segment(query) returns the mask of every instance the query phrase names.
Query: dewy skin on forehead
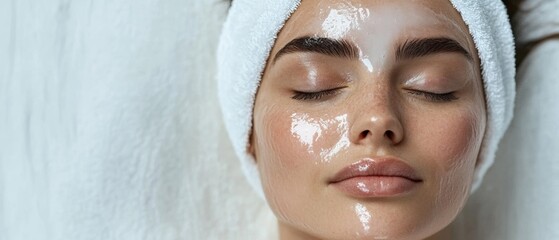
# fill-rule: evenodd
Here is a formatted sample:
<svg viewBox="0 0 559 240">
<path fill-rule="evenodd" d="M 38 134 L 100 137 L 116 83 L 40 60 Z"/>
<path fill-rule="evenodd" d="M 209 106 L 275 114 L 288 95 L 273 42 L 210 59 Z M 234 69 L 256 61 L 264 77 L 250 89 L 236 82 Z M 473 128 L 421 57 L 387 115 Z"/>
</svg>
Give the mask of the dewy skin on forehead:
<svg viewBox="0 0 559 240">
<path fill-rule="evenodd" d="M 390 49 L 393 39 L 402 34 L 402 28 L 408 28 L 412 25 L 429 25 L 436 28 L 444 28 L 455 29 L 458 31 L 453 32 L 455 38 L 467 41 L 469 37 L 468 31 L 459 25 L 456 20 L 448 16 L 439 9 L 434 9 L 426 7 L 422 5 L 406 6 L 396 3 L 387 3 L 375 9 L 365 8 L 360 4 L 349 1 L 344 1 L 340 3 L 320 1 L 319 8 L 329 4 L 333 5 L 320 10 L 320 15 L 324 20 L 321 25 L 323 36 L 335 39 L 349 39 L 354 40 L 357 38 L 369 39 L 366 43 L 365 47 L 372 48 L 372 52 L 383 53 L 373 56 L 367 55 L 366 51 L 360 51 L 360 60 L 371 73 L 374 69 L 382 69 L 383 60 L 377 57 L 383 58 L 390 57 Z M 426 31 L 417 31 L 417 28 L 412 28 L 411 31 L 406 33 L 407 37 L 419 37 L 425 34 Z M 461 44 L 465 46 L 473 46 L 473 42 L 462 42 Z M 375 22 L 380 24 L 371 25 L 370 22 Z M 382 32 L 382 34 L 371 34 L 375 32 Z M 475 53 L 475 47 L 469 50 Z"/>
<path fill-rule="evenodd" d="M 327 12 L 327 16 L 322 24 L 322 28 L 324 32 L 326 37 L 328 37 L 336 39 L 340 38 L 345 37 L 350 30 L 355 29 L 359 29 L 360 25 L 360 22 L 364 21 L 368 18 L 370 14 L 369 9 L 358 7 L 360 6 L 355 6 L 350 2 L 343 2 L 334 8 L 328 7 L 328 11 L 321 10 L 321 15 Z"/>
<path fill-rule="evenodd" d="M 380 1 L 303 1 L 280 32 L 269 57 L 255 101 L 251 145 L 268 203 L 278 218 L 281 239 L 425 239 L 435 235 L 452 221 L 466 201 L 485 127 L 485 109 L 477 55 L 467 28 L 448 1 L 414 1 L 402 0 Z M 407 52 L 398 58 L 397 50 L 411 40 L 429 46 L 417 54 Z M 456 42 L 467 54 L 456 48 L 441 46 L 437 38 Z M 358 56 L 351 55 L 353 49 L 358 49 Z M 288 51 L 281 51 L 294 41 Z"/>
</svg>

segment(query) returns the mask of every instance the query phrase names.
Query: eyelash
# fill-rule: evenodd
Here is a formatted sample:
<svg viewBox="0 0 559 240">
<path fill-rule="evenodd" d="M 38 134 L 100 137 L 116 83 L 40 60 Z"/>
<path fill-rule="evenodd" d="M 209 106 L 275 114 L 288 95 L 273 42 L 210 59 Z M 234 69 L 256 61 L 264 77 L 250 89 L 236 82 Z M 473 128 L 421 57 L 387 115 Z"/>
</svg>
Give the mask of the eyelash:
<svg viewBox="0 0 559 240">
<path fill-rule="evenodd" d="M 458 99 L 459 98 L 454 95 L 454 92 L 452 92 L 440 94 L 428 92 L 420 91 L 414 90 L 416 91 L 407 91 L 410 93 L 415 95 L 419 95 L 424 97 L 428 100 L 436 102 L 448 102 L 453 101 Z"/>
<path fill-rule="evenodd" d="M 308 101 L 317 101 L 329 96 L 333 95 L 337 93 L 345 87 L 341 87 L 339 88 L 330 89 L 317 92 L 310 92 L 294 91 L 295 95 L 291 98 L 295 100 Z M 459 99 L 454 94 L 454 92 L 440 94 L 427 92 L 423 91 L 419 91 L 415 90 L 416 91 L 408 91 L 409 93 L 425 97 L 428 100 L 436 102 L 448 102 L 453 101 Z"/>
<path fill-rule="evenodd" d="M 339 90 L 340 90 L 346 87 L 340 87 L 338 88 L 331 89 L 315 92 L 310 92 L 294 91 L 295 95 L 292 96 L 292 99 L 296 100 L 307 101 L 317 101 L 329 96 L 333 95 L 339 92 Z"/>
</svg>

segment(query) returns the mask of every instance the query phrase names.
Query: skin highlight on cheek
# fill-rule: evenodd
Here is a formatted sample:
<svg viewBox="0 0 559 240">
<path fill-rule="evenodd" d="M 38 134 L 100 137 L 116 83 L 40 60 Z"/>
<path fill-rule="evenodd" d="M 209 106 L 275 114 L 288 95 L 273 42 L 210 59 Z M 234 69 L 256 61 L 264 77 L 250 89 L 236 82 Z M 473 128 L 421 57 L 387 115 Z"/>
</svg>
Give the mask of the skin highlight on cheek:
<svg viewBox="0 0 559 240">
<path fill-rule="evenodd" d="M 304 163 L 310 161 L 314 164 L 328 163 L 332 158 L 348 148 L 350 144 L 348 136 L 348 126 L 347 113 L 332 117 L 325 116 L 321 117 L 312 117 L 307 113 L 297 113 L 287 114 L 283 112 L 279 112 L 268 115 L 271 116 L 261 120 L 270 124 L 262 125 L 261 132 L 269 133 L 265 134 L 264 138 L 259 138 L 259 142 L 266 143 L 267 147 L 274 150 L 270 155 L 282 158 L 276 161 L 280 161 L 285 165 L 292 167 L 296 167 Z M 292 149 L 287 157 L 283 149 Z M 286 131 L 288 124 L 290 130 Z"/>
<path fill-rule="evenodd" d="M 313 118 L 304 112 L 303 114 L 293 113 L 291 116 L 291 132 L 293 137 L 295 137 L 300 144 L 307 147 L 307 153 L 320 156 L 319 162 L 328 162 L 335 155 L 349 147 L 348 131 L 347 114 L 343 114 L 332 118 Z M 323 135 L 334 135 L 339 136 L 339 139 L 334 143 L 325 142 Z"/>
<path fill-rule="evenodd" d="M 332 160 L 332 158 L 339 154 L 350 146 L 350 143 L 348 135 L 349 129 L 347 117 L 347 113 L 334 118 L 333 121 L 332 129 L 330 130 L 333 134 L 337 136 L 337 140 L 334 145 L 321 148 L 320 152 L 321 160 L 324 162 L 328 162 Z"/>
</svg>

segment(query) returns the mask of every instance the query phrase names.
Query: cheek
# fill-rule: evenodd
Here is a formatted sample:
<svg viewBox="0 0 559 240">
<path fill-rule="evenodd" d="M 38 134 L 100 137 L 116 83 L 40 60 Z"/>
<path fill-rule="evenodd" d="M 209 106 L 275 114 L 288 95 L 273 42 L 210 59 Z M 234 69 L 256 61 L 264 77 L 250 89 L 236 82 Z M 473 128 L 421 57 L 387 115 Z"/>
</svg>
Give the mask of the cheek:
<svg viewBox="0 0 559 240">
<path fill-rule="evenodd" d="M 316 178 L 319 172 L 315 163 L 320 161 L 313 152 L 317 144 L 317 138 L 321 137 L 323 130 L 318 126 L 312 122 L 300 120 L 283 105 L 274 105 L 270 104 L 260 109 L 255 109 L 253 134 L 256 159 L 264 189 L 268 198 L 272 198 L 270 202 L 273 206 L 275 202 L 286 204 L 289 202 L 298 202 L 294 197 L 286 198 L 284 197 L 291 196 L 295 193 L 301 193 L 295 195 L 303 195 L 317 188 L 305 183 L 312 183 L 311 179 Z M 277 208 L 288 208 L 286 206 Z"/>
<path fill-rule="evenodd" d="M 485 128 L 483 111 L 467 108 L 463 109 L 454 110 L 445 114 L 439 114 L 424 118 L 419 121 L 414 121 L 413 129 L 416 141 L 421 143 L 421 147 L 429 159 L 426 159 L 432 163 L 439 174 L 454 172 L 459 169 L 467 171 L 473 172 Z"/>
<path fill-rule="evenodd" d="M 286 202 L 290 199 L 283 196 L 290 196 L 286 192 L 295 190 L 288 181 L 294 181 L 292 174 L 289 170 L 297 167 L 297 152 L 301 152 L 301 147 L 293 143 L 293 138 L 289 132 L 290 125 L 290 121 L 285 114 L 273 107 L 259 107 L 258 100 L 254 112 L 253 136 L 252 143 L 255 153 L 255 157 L 260 174 L 263 189 L 268 203 L 277 216 L 281 218 L 285 218 L 289 215 L 287 213 L 293 204 Z M 288 149 L 292 151 L 284 151 Z"/>
<path fill-rule="evenodd" d="M 324 168 L 328 165 L 330 155 L 335 155 L 347 150 L 349 143 L 347 136 L 347 115 L 342 115 L 329 118 L 327 114 L 316 112 L 312 113 L 295 113 L 287 109 L 294 109 L 281 105 L 269 106 L 261 108 L 255 108 L 254 125 L 253 131 L 254 137 L 253 141 L 256 158 L 266 198 L 272 209 L 281 220 L 288 222 L 303 222 L 303 219 L 308 219 L 309 213 L 321 211 L 316 203 L 320 202 L 325 190 L 322 180 Z M 319 221 L 315 219 L 310 222 Z"/>
<path fill-rule="evenodd" d="M 453 172 L 459 169 L 464 168 L 472 170 L 476 160 L 477 155 L 477 151 L 481 142 L 481 137 L 477 117 L 469 112 L 465 112 L 465 113 L 443 119 L 441 119 L 438 123 L 434 123 L 435 126 L 440 126 L 440 129 L 433 129 L 434 136 L 436 140 L 432 145 L 435 149 L 434 150 L 440 154 L 439 162 L 440 168 L 443 172 Z"/>
<path fill-rule="evenodd" d="M 316 144 L 315 140 L 321 133 L 321 129 L 314 124 L 307 122 L 299 121 L 295 121 L 289 112 L 276 109 L 270 108 L 262 111 L 260 115 L 255 117 L 254 127 L 255 141 L 255 147 L 259 164 L 263 166 L 270 165 L 275 165 L 282 168 L 294 169 L 299 167 L 304 164 L 306 160 L 312 160 L 313 154 L 311 154 Z"/>
<path fill-rule="evenodd" d="M 258 158 L 262 159 L 262 164 L 267 164 L 272 163 L 281 165 L 282 168 L 287 168 L 291 171 L 310 166 L 316 166 L 330 162 L 331 158 L 336 155 L 347 150 L 350 144 L 348 136 L 349 128 L 347 121 L 347 114 L 337 115 L 318 113 L 314 114 L 290 112 L 286 107 L 272 107 L 262 110 L 259 114 L 255 114 L 255 119 L 254 132 L 256 137 L 254 143 L 257 150 Z"/>
<path fill-rule="evenodd" d="M 428 173 L 433 196 L 437 196 L 433 204 L 432 209 L 436 209 L 437 212 L 448 214 L 449 218 L 455 216 L 460 210 L 468 197 L 473 175 L 485 128 L 485 116 L 483 111 L 471 109 L 459 109 L 443 115 L 439 115 L 435 118 L 430 120 L 420 121 L 422 126 L 417 125 L 414 127 L 423 129 L 419 137 L 422 139 L 421 152 L 424 159 L 425 166 L 424 170 Z"/>
</svg>

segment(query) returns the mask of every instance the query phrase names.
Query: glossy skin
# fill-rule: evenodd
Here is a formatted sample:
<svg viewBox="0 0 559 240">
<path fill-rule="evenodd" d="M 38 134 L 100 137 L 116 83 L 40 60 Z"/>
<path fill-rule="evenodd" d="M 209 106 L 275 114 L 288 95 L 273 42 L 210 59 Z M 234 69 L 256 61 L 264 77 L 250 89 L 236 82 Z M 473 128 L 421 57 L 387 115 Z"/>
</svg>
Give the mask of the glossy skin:
<svg viewBox="0 0 559 240">
<path fill-rule="evenodd" d="M 471 37 L 459 14 L 448 1 L 371 0 L 349 1 L 320 0 L 316 1 L 304 1 L 287 22 L 279 34 L 269 58 L 255 102 L 250 150 L 255 156 L 268 203 L 278 219 L 281 239 L 420 239 L 433 238 L 454 219 L 466 202 L 485 128 L 486 114 L 478 57 Z M 421 179 L 414 187 L 398 194 L 365 197 L 353 196 L 334 186 L 329 180 L 341 170 L 363 159 L 377 159 L 386 157 L 394 158 L 409 165 Z M 275 55 L 292 40 L 304 36 L 327 37 L 350 42 L 358 48 L 358 58 L 351 59 L 310 52 L 294 52 L 285 54 L 275 60 Z M 455 40 L 471 55 L 472 60 L 457 52 L 441 52 L 413 58 L 399 59 L 395 57 L 396 47 L 410 39 L 445 37 Z"/>
</svg>

